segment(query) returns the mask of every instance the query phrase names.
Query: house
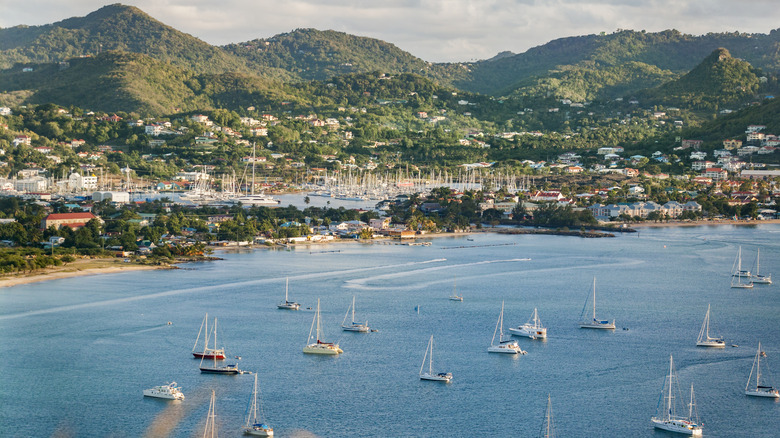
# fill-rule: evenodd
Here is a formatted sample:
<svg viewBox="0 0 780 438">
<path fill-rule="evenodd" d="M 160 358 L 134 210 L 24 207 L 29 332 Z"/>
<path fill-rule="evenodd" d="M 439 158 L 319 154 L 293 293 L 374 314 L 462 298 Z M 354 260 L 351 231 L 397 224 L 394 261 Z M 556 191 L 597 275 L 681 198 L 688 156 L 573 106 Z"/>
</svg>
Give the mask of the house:
<svg viewBox="0 0 780 438">
<path fill-rule="evenodd" d="M 742 145 L 742 141 L 740 140 L 728 139 L 723 141 L 723 145 L 724 149 L 729 150 L 737 149 L 741 147 Z"/>
<path fill-rule="evenodd" d="M 83 227 L 88 222 L 93 219 L 95 219 L 102 223 L 102 220 L 98 217 L 88 212 L 80 212 L 78 213 L 56 213 L 50 214 L 43 219 L 41 225 L 42 229 L 47 229 L 52 226 L 58 229 L 65 226 L 75 229 Z"/>
<path fill-rule="evenodd" d="M 536 202 L 557 202 L 565 198 L 560 191 L 537 191 L 529 197 L 529 201 Z"/>
<path fill-rule="evenodd" d="M 714 181 L 721 181 L 726 180 L 728 176 L 728 172 L 726 170 L 719 168 L 708 168 L 700 175 L 704 177 L 710 178 Z"/>
<path fill-rule="evenodd" d="M 18 146 L 22 144 L 30 146 L 32 138 L 26 135 L 17 135 L 12 142 L 13 146 Z"/>
</svg>

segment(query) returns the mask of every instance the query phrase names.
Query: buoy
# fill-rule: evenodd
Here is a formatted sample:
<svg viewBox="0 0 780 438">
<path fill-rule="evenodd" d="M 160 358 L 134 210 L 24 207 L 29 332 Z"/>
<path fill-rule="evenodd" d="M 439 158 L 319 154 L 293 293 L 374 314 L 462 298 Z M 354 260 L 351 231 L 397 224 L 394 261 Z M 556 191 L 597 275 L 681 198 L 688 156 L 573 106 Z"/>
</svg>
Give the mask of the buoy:
<svg viewBox="0 0 780 438">
<path fill-rule="evenodd" d="M 167 325 L 172 325 L 172 323 L 173 322 L 169 321 L 168 320 Z"/>
</svg>

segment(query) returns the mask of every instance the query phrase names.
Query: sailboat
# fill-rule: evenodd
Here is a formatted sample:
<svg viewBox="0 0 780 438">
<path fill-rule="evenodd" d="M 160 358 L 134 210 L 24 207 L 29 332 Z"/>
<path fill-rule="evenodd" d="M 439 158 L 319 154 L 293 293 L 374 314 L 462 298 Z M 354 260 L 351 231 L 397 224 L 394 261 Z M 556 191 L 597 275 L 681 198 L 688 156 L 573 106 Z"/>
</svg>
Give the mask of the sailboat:
<svg viewBox="0 0 780 438">
<path fill-rule="evenodd" d="M 243 428 L 243 433 L 246 435 L 266 437 L 273 437 L 273 428 L 266 424 L 262 420 L 262 408 L 260 407 L 261 416 L 259 422 L 257 413 L 259 406 L 257 394 L 258 392 L 258 376 L 256 372 L 253 391 L 249 403 L 245 424 Z"/>
<path fill-rule="evenodd" d="M 310 331 L 307 345 L 303 349 L 304 353 L 315 354 L 336 355 L 344 352 L 337 344 L 324 342 L 320 340 L 321 327 L 320 318 L 320 302 L 318 298 L 317 303 L 317 307 Z M 311 335 L 315 330 L 316 325 L 316 338 Z"/>
<path fill-rule="evenodd" d="M 615 321 L 602 320 L 596 319 L 596 279 L 594 276 L 592 295 L 592 315 L 589 321 L 585 316 L 585 311 L 587 307 L 590 296 L 587 298 L 581 314 L 580 328 L 601 329 L 615 329 Z"/>
<path fill-rule="evenodd" d="M 539 437 L 544 438 L 555 438 L 555 432 L 553 420 L 553 415 L 551 403 L 551 398 L 548 393 L 548 400 L 546 412 L 544 421 L 540 430 Z"/>
<path fill-rule="evenodd" d="M 526 323 L 515 328 L 510 327 L 509 330 L 511 334 L 518 336 L 525 336 L 534 339 L 546 339 L 547 335 L 547 329 L 543 327 L 538 315 L 537 309 L 535 308 L 531 317 Z"/>
<path fill-rule="evenodd" d="M 342 329 L 345 331 L 365 333 L 370 331 L 367 321 L 363 323 L 355 322 L 355 298 L 354 295 L 351 306 L 349 307 L 342 323 Z M 350 314 L 351 310 L 351 323 L 346 322 L 347 318 Z"/>
<path fill-rule="evenodd" d="M 288 294 L 289 278 L 286 279 L 285 296 L 285 300 L 276 306 L 280 309 L 295 310 L 300 310 L 300 304 L 296 302 L 288 301 Z"/>
<path fill-rule="evenodd" d="M 426 351 L 421 367 L 419 375 L 421 380 L 450 382 L 453 378 L 452 373 L 447 372 L 447 373 L 442 372 L 434 374 L 433 369 L 433 335 L 431 335 Z M 426 364 L 426 359 L 428 363 L 428 371 L 423 371 Z"/>
<path fill-rule="evenodd" d="M 759 342 L 757 351 L 745 389 L 745 394 L 749 396 L 773 398 L 777 399 L 780 398 L 780 391 L 772 386 L 766 383 L 762 386 L 761 381 L 761 357 L 766 357 L 765 353 L 761 349 L 761 344 Z M 755 372 L 755 380 L 753 380 L 754 370 Z"/>
<path fill-rule="evenodd" d="M 195 358 L 206 359 L 213 359 L 220 360 L 225 359 L 224 348 L 220 349 L 216 348 L 216 339 L 215 341 L 215 345 L 213 349 L 208 347 L 209 341 L 208 318 L 208 314 L 206 313 L 194 345 L 193 348 L 192 353 Z M 203 348 L 197 351 L 200 337 L 203 332 L 204 336 L 204 344 Z M 215 319 L 215 325 L 216 323 L 216 317 Z"/>
<path fill-rule="evenodd" d="M 212 391 L 209 408 L 206 420 L 203 437 L 206 438 L 217 438 L 218 434 L 216 422 L 215 403 L 215 392 L 212 388 Z"/>
<path fill-rule="evenodd" d="M 748 270 L 743 270 L 741 264 L 741 246 L 740 246 L 732 269 L 732 273 L 731 288 L 753 288 L 753 283 L 754 282 L 750 281 L 751 276 L 751 272 Z M 746 279 L 743 282 L 743 278 Z"/>
<path fill-rule="evenodd" d="M 208 364 L 204 364 L 204 360 L 208 360 L 205 356 L 201 360 L 199 368 L 201 373 L 216 374 L 239 374 L 244 372 L 238 369 L 236 364 L 228 364 L 220 366 L 217 365 L 217 360 L 216 356 L 213 356 L 213 363 L 210 367 Z M 214 346 L 216 350 L 217 336 L 217 319 L 215 318 L 213 329 Z M 225 354 L 224 353 L 224 349 L 220 350 Z"/>
<path fill-rule="evenodd" d="M 453 292 L 449 299 L 453 301 L 463 301 L 463 297 L 462 295 L 458 295 L 456 291 L 456 281 L 454 281 L 453 286 Z"/>
<path fill-rule="evenodd" d="M 702 434 L 702 427 L 697 418 L 695 422 L 693 421 L 695 404 L 693 385 L 691 387 L 688 417 L 676 415 L 676 411 L 677 405 L 674 400 L 675 399 L 673 388 L 678 387 L 677 377 L 674 372 L 673 360 L 670 354 L 670 361 L 669 374 L 667 379 L 665 379 L 664 388 L 659 399 L 656 416 L 651 418 L 651 422 L 655 428 L 683 434 L 697 436 Z"/>
<path fill-rule="evenodd" d="M 251 192 L 252 193 L 226 200 L 230 204 L 236 204 L 241 203 L 244 207 L 261 206 L 274 206 L 280 204 L 281 201 L 263 193 L 255 194 L 255 153 L 256 145 L 253 143 L 252 156 L 252 175 Z"/>
<path fill-rule="evenodd" d="M 751 277 L 751 282 L 755 284 L 772 284 L 771 274 L 763 275 L 759 273 L 759 263 L 760 249 L 757 249 L 756 264 L 756 269 L 755 273 Z"/>
<path fill-rule="evenodd" d="M 709 336 L 710 309 L 710 305 L 708 303 L 708 309 L 699 334 L 696 345 L 702 347 L 725 348 L 725 342 L 722 337 L 714 338 Z"/>
<path fill-rule="evenodd" d="M 501 310 L 491 342 L 491 344 L 487 351 L 491 353 L 518 354 L 526 354 L 526 352 L 520 348 L 516 340 L 512 339 L 504 339 L 503 328 L 503 324 L 504 302 L 502 302 Z M 495 344 L 496 333 L 499 338 L 499 343 Z"/>
</svg>

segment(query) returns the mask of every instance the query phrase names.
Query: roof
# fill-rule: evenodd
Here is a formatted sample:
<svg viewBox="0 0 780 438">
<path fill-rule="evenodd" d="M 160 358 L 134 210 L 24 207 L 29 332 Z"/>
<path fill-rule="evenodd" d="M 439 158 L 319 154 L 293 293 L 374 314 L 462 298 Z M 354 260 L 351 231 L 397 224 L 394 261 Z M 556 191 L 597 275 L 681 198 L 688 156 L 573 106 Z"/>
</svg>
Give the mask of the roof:
<svg viewBox="0 0 780 438">
<path fill-rule="evenodd" d="M 87 212 L 78 212 L 76 213 L 56 213 L 50 214 L 44 219 L 49 220 L 67 220 L 86 219 L 87 221 L 97 217 L 91 213 Z"/>
</svg>

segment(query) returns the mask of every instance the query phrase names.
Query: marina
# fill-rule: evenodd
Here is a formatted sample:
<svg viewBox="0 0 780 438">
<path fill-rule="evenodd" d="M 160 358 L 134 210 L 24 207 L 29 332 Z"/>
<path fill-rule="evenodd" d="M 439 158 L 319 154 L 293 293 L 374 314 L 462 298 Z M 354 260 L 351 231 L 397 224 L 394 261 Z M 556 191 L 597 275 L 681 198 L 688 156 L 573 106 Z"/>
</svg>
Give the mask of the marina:
<svg viewBox="0 0 780 438">
<path fill-rule="evenodd" d="M 309 248 L 224 252 L 220 261 L 189 264 L 187 270 L 129 272 L 60 280 L 5 288 L 0 295 L 0 323 L 5 351 L 24 351 L 3 359 L 4 386 L 0 387 L 0 414 L 7 436 L 48 436 L 55 432 L 83 435 L 162 435 L 182 438 L 202 434 L 212 388 L 215 392 L 221 430 L 239 431 L 246 425 L 246 406 L 254 375 L 228 377 L 200 373 L 190 349 L 207 310 L 210 330 L 215 317 L 219 317 L 219 345 L 209 338 L 209 348 L 229 347 L 229 359 L 239 355 L 238 368 L 256 370 L 262 385 L 263 422 L 273 426 L 274 437 L 308 433 L 320 436 L 381 437 L 402 417 L 408 430 L 426 430 L 430 436 L 505 436 L 507 431 L 495 421 L 495 408 L 507 409 L 516 436 L 536 436 L 550 396 L 555 401 L 555 436 L 668 436 L 650 424 L 672 353 L 687 404 L 689 383 L 695 383 L 696 406 L 707 437 L 775 437 L 779 403 L 768 397 L 745 397 L 746 381 L 755 389 L 756 375 L 750 375 L 759 339 L 772 366 L 780 353 L 776 284 L 747 290 L 730 289 L 728 268 L 740 246 L 752 255 L 760 245 L 762 273 L 780 269 L 780 225 L 761 225 L 754 227 L 711 227 L 648 229 L 636 236 L 586 240 L 560 236 L 481 234 L 431 239 L 431 247 L 339 243 L 337 253 L 312 253 Z M 525 321 L 536 306 L 549 330 L 546 342 L 516 338 L 527 356 L 485 354 L 503 300 L 505 321 Z M 303 338 L 312 325 L 319 297 L 326 340 L 339 345 L 345 353 L 328 357 L 302 354 Z M 580 330 L 579 315 L 595 275 L 599 279 L 597 317 L 620 321 L 620 330 Z M 695 341 L 710 302 L 718 332 L 732 348 L 696 348 Z M 421 381 L 418 375 L 428 338 L 435 336 L 433 373 L 448 372 L 457 377 L 447 385 Z M 359 318 L 382 330 L 367 336 L 347 334 L 337 327 L 357 294 Z M 142 399 L 142 391 L 173 379 L 188 391 L 180 403 Z M 296 279 L 291 293 L 302 306 L 296 313 L 277 310 L 287 276 Z M 469 299 L 454 304 L 447 300 L 457 273 L 457 291 Z M 88 380 L 97 389 L 71 397 Z M 443 412 L 454 412 L 445 423 L 436 419 Z M 768 379 L 761 356 L 761 385 Z M 440 250 L 473 242 L 473 248 Z M 122 412 L 126 420 L 116 425 L 115 412 Z"/>
</svg>

